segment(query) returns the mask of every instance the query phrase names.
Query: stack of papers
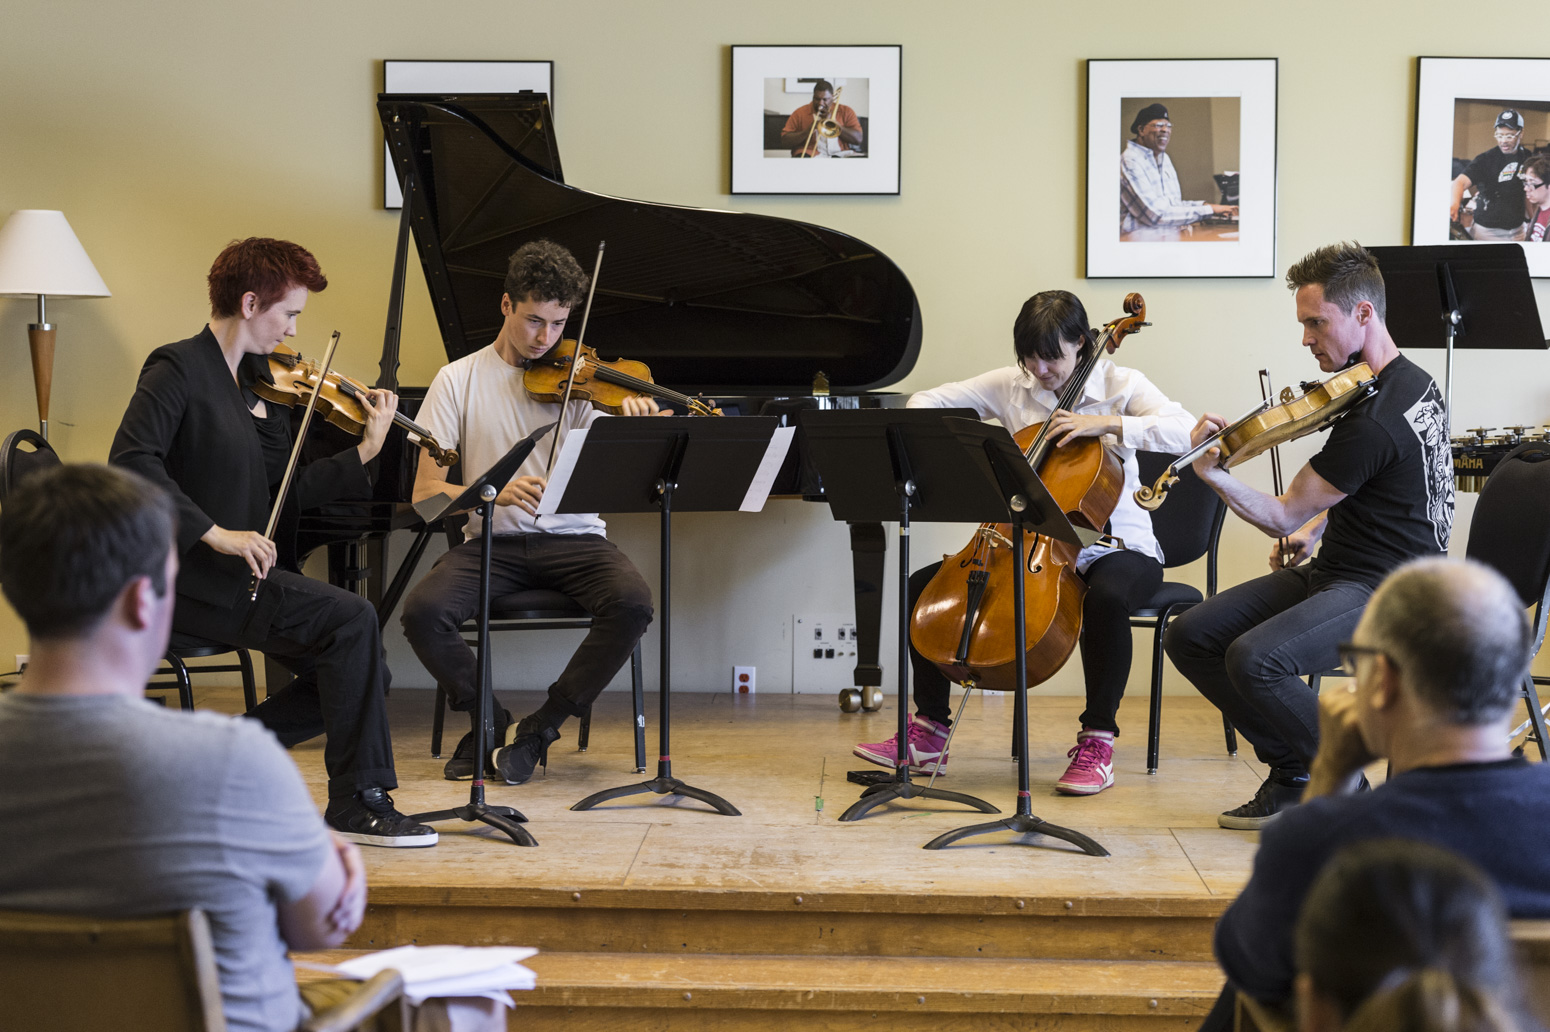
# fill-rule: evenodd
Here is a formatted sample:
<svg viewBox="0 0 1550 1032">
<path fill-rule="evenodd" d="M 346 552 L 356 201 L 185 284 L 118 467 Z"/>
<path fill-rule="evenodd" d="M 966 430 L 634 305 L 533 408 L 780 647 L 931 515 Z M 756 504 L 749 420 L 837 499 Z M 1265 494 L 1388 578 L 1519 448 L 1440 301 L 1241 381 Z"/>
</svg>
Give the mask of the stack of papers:
<svg viewBox="0 0 1550 1032">
<path fill-rule="evenodd" d="M 366 980 L 388 967 L 399 971 L 405 981 L 405 996 L 416 1006 L 433 997 L 483 997 L 499 1001 L 509 1007 L 515 1005 L 506 991 L 534 989 L 537 975 L 519 962 L 539 952 L 533 947 L 469 947 L 453 945 L 421 946 L 409 945 L 357 957 L 339 965 L 337 971 L 347 977 Z"/>
</svg>

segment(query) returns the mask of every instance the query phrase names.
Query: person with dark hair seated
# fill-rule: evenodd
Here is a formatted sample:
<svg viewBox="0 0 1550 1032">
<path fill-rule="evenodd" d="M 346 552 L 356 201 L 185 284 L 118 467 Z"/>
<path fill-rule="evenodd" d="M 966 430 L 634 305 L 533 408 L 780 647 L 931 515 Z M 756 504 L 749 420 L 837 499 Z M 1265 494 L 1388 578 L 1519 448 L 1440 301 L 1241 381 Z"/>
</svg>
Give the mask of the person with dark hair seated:
<svg viewBox="0 0 1550 1032">
<path fill-rule="evenodd" d="M 542 763 L 566 719 L 583 715 L 629 658 L 652 617 L 651 590 L 630 559 L 605 537 L 605 523 L 596 513 L 535 515 L 546 485 L 547 438 L 494 500 L 489 597 L 536 589 L 557 590 L 591 612 L 592 626 L 539 708 L 511 726 L 511 714 L 497 703 L 494 709 L 495 770 L 509 784 L 526 783 Z M 561 423 L 554 433 L 588 426 L 602 414 L 588 401 L 573 401 L 567 406 L 530 397 L 523 387 L 524 370 L 559 344 L 571 311 L 587 297 L 588 277 L 566 248 L 542 239 L 525 244 L 511 256 L 500 305 L 501 327 L 492 343 L 440 369 L 434 378 L 417 418 L 439 441 L 459 450 L 464 482 L 482 475 L 522 439 L 545 424 Z M 451 707 L 477 720 L 476 660 L 458 628 L 477 612 L 481 563 L 481 517 L 470 515 L 464 541 L 444 554 L 404 600 L 403 631 L 415 653 L 445 693 Z M 413 491 L 415 502 L 441 494 L 456 497 L 463 492 L 428 455 L 422 455 Z M 471 779 L 477 770 L 473 729 L 464 735 L 443 771 L 448 780 Z M 655 400 L 642 396 L 623 399 L 623 415 L 645 415 L 659 411 Z"/>
<path fill-rule="evenodd" d="M 325 733 L 329 826 L 357 843 L 390 846 L 434 846 L 438 833 L 398 813 L 387 791 L 397 786 L 385 704 L 389 678 L 375 610 L 364 597 L 275 566 L 277 545 L 262 534 L 291 452 L 290 410 L 264 401 L 252 390 L 257 381 L 270 378 L 268 357 L 295 329 L 310 292 L 322 291 L 328 284 L 311 252 L 289 241 L 253 237 L 228 245 L 215 260 L 208 276 L 211 318 L 201 333 L 151 352 L 111 447 L 111 463 L 133 470 L 165 490 L 177 505 L 179 558 L 174 629 L 181 634 L 261 651 L 295 674 L 250 713 L 288 747 Z M 372 486 L 365 464 L 378 454 L 398 404 L 393 393 L 370 389 L 361 401 L 368 415 L 362 443 L 300 468 L 290 488 L 293 508 L 303 510 L 345 496 L 368 497 Z"/>
<path fill-rule="evenodd" d="M 1111 538 L 1080 552 L 1075 567 L 1086 583 L 1080 646 L 1088 699 L 1068 768 L 1055 785 L 1062 794 L 1094 795 L 1113 784 L 1113 745 L 1119 730 L 1115 717 L 1128 680 L 1132 653 L 1129 614 L 1150 599 L 1162 582 L 1162 555 L 1148 515 L 1132 499 L 1140 481 L 1135 451 L 1187 451 L 1193 417 L 1141 374 L 1102 357 L 1095 365 L 1073 412 L 1056 408 L 1084 352 L 1097 339 L 1081 301 L 1068 291 L 1052 290 L 1035 295 L 1024 304 L 1013 326 L 1014 364 L 912 395 L 908 408 L 973 408 L 982 419 L 996 419 L 1012 433 L 1048 420 L 1051 440 L 1058 448 L 1080 438 L 1099 438 L 1123 460 L 1124 485 L 1110 522 Z M 910 646 L 916 713 L 907 733 L 910 769 L 926 774 L 946 768 L 951 686 L 943 672 Z M 897 766 L 898 735 L 882 742 L 856 745 L 854 755 L 883 766 Z M 919 569 L 908 579 L 911 611 L 940 567 L 940 561 Z"/>
<path fill-rule="evenodd" d="M 165 709 L 144 698 L 146 682 L 162 662 L 172 625 L 179 570 L 178 510 L 167 494 L 133 473 L 104 466 L 66 466 L 30 476 L 9 495 L 0 514 L 0 587 L 29 631 L 30 664 L 16 688 L 0 697 L 0 822 L 7 834 L 0 856 L 0 909 L 130 918 L 201 908 L 209 919 L 227 1027 L 235 1032 L 290 1032 L 307 1016 L 286 951 L 336 947 L 362 923 L 366 898 L 365 872 L 357 847 L 326 828 L 295 765 L 266 730 L 250 720 Z"/>
<path fill-rule="evenodd" d="M 1295 928 L 1297 1024 L 1300 1032 L 1526 1032 L 1537 1027 L 1523 1012 L 1523 1000 L 1502 897 L 1478 868 L 1450 852 L 1415 842 L 1381 839 L 1348 846 L 1330 861 L 1311 888 Z"/>
<path fill-rule="evenodd" d="M 1229 983 L 1203 1029 L 1229 1029 L 1234 994 L 1243 993 L 1272 1008 L 1287 1006 L 1293 991 L 1293 924 L 1313 881 L 1333 854 L 1352 842 L 1396 837 L 1445 847 L 1476 863 L 1494 881 L 1513 917 L 1550 918 L 1550 855 L 1543 847 L 1545 827 L 1550 826 L 1550 765 L 1530 763 L 1510 751 L 1509 724 L 1529 664 L 1532 637 L 1516 592 L 1498 573 L 1480 564 L 1443 559 L 1415 560 L 1392 573 L 1374 593 L 1352 637 L 1339 651 L 1350 689 L 1327 691 L 1319 698 L 1321 740 L 1304 801 L 1264 829 L 1250 880 L 1215 928 L 1214 949 Z M 1379 759 L 1390 761 L 1390 779 L 1376 790 L 1366 791 L 1362 768 Z"/>
</svg>

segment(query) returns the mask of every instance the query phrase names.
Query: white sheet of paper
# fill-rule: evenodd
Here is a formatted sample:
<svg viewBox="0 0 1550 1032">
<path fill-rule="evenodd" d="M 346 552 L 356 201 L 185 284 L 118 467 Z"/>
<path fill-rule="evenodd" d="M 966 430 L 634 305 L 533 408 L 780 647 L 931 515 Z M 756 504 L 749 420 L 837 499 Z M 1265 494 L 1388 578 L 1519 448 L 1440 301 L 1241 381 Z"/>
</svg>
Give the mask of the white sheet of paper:
<svg viewBox="0 0 1550 1032">
<path fill-rule="evenodd" d="M 776 427 L 764 456 L 740 506 L 740 511 L 761 511 L 788 452 L 795 430 L 794 426 Z"/>
<path fill-rule="evenodd" d="M 537 509 L 537 515 L 554 514 L 563 499 L 565 490 L 573 473 L 588 433 L 588 428 L 574 428 L 567 433 Z"/>
<path fill-rule="evenodd" d="M 525 960 L 538 952 L 536 948 L 518 947 L 470 947 L 452 944 L 426 946 L 408 945 L 362 955 L 341 963 L 338 969 L 361 978 L 369 978 L 385 968 L 394 967 L 408 980 L 423 980 L 493 970 Z"/>
</svg>

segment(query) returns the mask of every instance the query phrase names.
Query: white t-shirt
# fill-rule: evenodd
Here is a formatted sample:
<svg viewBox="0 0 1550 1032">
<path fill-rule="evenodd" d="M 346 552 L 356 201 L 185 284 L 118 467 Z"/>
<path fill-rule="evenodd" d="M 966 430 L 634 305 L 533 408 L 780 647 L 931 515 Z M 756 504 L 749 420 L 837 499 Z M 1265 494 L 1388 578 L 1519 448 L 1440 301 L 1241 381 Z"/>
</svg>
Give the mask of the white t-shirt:
<svg viewBox="0 0 1550 1032">
<path fill-rule="evenodd" d="M 1091 373 L 1074 411 L 1079 414 L 1121 414 L 1121 431 L 1117 438 L 1107 434 L 1099 439 L 1122 459 L 1125 484 L 1109 523 L 1112 535 L 1123 540 L 1127 548 L 1163 561 L 1163 553 L 1155 537 L 1149 515 L 1134 502 L 1133 493 L 1140 486 L 1136 450 L 1181 454 L 1191 448 L 1190 433 L 1196 420 L 1178 404 L 1170 400 L 1141 373 L 1102 358 Z M 907 403 L 910 408 L 972 407 L 982 419 L 994 418 L 1014 434 L 1026 427 L 1046 420 L 1059 401 L 1056 394 L 1043 388 L 1036 379 L 1019 366 L 1007 366 L 964 380 L 914 394 Z M 1081 551 L 1076 566 L 1082 572 L 1111 549 L 1096 545 Z"/>
<path fill-rule="evenodd" d="M 466 484 L 484 473 L 530 432 L 560 418 L 560 405 L 532 400 L 523 387 L 524 369 L 508 364 L 491 344 L 442 368 L 435 376 L 416 419 L 441 445 L 459 450 L 462 479 Z M 517 505 L 495 507 L 493 533 L 498 536 L 531 533 L 605 535 L 605 522 L 596 514 L 553 514 L 535 518 Z M 544 436 L 517 472 L 517 476 L 544 476 L 552 438 L 559 428 Z M 586 401 L 572 401 L 568 408 L 563 430 L 589 426 L 602 413 Z M 464 536 L 470 540 L 480 535 L 482 520 L 471 513 Z"/>
</svg>

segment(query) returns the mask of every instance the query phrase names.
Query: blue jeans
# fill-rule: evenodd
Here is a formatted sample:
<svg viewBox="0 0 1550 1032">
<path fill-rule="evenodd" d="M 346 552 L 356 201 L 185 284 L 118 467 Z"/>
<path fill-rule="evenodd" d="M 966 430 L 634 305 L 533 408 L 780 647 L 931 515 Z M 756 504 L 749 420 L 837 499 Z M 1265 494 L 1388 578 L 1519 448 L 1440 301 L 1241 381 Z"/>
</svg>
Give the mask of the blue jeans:
<svg viewBox="0 0 1550 1032">
<path fill-rule="evenodd" d="M 1350 639 L 1374 587 L 1362 582 L 1321 579 L 1308 563 L 1299 567 L 1277 571 L 1217 594 L 1171 622 L 1165 638 L 1165 650 L 1181 673 L 1232 721 L 1237 730 L 1254 746 L 1257 757 L 1284 778 L 1305 775 L 1318 746 L 1317 696 L 1302 677 L 1338 666 L 1337 645 Z"/>
</svg>

